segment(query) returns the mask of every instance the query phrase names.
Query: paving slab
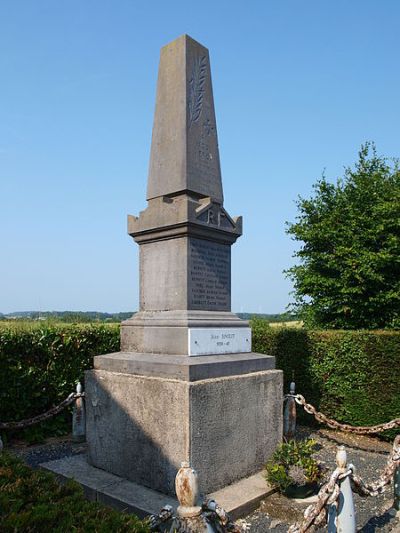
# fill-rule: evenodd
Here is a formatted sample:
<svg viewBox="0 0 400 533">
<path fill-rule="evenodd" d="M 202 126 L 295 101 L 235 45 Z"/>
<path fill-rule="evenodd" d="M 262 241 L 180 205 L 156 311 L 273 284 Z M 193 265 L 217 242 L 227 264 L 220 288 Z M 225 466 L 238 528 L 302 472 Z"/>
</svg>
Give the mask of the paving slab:
<svg viewBox="0 0 400 533">
<path fill-rule="evenodd" d="M 157 514 L 164 505 L 170 505 L 176 509 L 178 505 L 177 499 L 114 475 L 92 466 L 87 461 L 86 456 L 82 454 L 68 457 L 40 464 L 40 468 L 53 472 L 62 481 L 73 479 L 82 485 L 86 497 L 91 500 L 100 502 L 122 511 L 133 513 L 142 518 L 151 514 Z M 257 508 L 261 500 L 274 492 L 260 472 L 208 495 L 208 498 L 212 498 L 230 514 L 231 518 L 236 519 L 245 515 Z"/>
<path fill-rule="evenodd" d="M 265 481 L 264 471 L 241 480 L 209 495 L 209 497 L 213 499 L 228 512 L 232 519 L 236 519 L 247 515 L 257 508 L 262 500 L 271 494 L 276 491 Z"/>
</svg>

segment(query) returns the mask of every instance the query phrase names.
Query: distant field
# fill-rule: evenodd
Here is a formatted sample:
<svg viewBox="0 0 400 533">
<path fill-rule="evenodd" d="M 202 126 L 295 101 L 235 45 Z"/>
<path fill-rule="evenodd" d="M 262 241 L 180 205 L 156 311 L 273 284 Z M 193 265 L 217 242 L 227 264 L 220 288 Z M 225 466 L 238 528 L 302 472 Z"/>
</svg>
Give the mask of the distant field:
<svg viewBox="0 0 400 533">
<path fill-rule="evenodd" d="M 0 320 L 0 329 L 27 330 L 36 330 L 42 328 L 56 327 L 65 329 L 69 327 L 80 327 L 84 328 L 88 326 L 95 326 L 118 327 L 120 323 L 118 322 L 113 322 L 97 320 L 80 322 L 81 321 L 73 322 L 69 322 L 57 319 L 58 318 L 48 318 L 44 320 L 31 320 L 27 319 L 9 320 Z M 272 328 L 299 328 L 303 327 L 303 321 L 298 320 L 280 321 L 273 321 L 263 318 L 261 320 L 266 321 Z M 258 318 L 254 314 L 252 318 Z"/>
<path fill-rule="evenodd" d="M 60 328 L 64 330 L 69 328 L 72 329 L 80 328 L 84 329 L 91 326 L 96 327 L 102 326 L 109 328 L 115 328 L 119 327 L 119 323 L 113 322 L 103 322 L 99 321 L 70 323 L 58 320 L 49 319 L 47 320 L 0 320 L 0 330 L 33 330 L 53 328 Z"/>
<path fill-rule="evenodd" d="M 282 327 L 295 328 L 299 328 L 303 327 L 303 321 L 289 321 L 285 322 L 269 322 L 269 324 L 271 327 L 278 328 Z"/>
</svg>

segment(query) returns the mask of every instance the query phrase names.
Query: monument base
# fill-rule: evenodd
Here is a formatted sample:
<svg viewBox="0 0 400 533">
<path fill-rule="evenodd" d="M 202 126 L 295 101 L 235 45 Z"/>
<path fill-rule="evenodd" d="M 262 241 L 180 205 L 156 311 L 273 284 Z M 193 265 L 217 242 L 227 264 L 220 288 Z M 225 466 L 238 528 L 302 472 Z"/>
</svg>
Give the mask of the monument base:
<svg viewBox="0 0 400 533">
<path fill-rule="evenodd" d="M 183 355 L 190 354 L 190 331 L 195 331 L 201 329 L 223 329 L 227 332 L 245 330 L 247 334 L 247 343 L 241 345 L 241 351 L 251 352 L 251 335 L 248 321 L 239 319 L 234 313 L 228 312 L 189 310 L 173 310 L 171 311 L 140 311 L 131 318 L 121 323 L 121 351 L 126 352 L 152 353 L 176 355 Z M 227 353 L 231 353 L 228 348 Z M 218 351 L 213 353 L 222 353 Z"/>
<path fill-rule="evenodd" d="M 272 369 L 275 358 L 258 354 L 237 354 L 229 356 L 215 356 L 220 362 L 214 361 L 215 368 L 227 366 L 226 358 L 233 357 L 238 374 L 199 379 L 199 373 L 187 371 L 180 372 L 176 361 L 176 373 L 166 377 L 160 375 L 139 375 L 140 354 L 119 353 L 95 358 L 96 369 L 86 372 L 87 437 L 89 451 L 88 458 L 92 465 L 163 493 L 174 495 L 175 475 L 182 461 L 187 461 L 198 471 L 202 493 L 210 493 L 260 470 L 280 442 L 282 434 L 282 371 Z M 181 362 L 187 361 L 187 368 L 200 366 L 202 373 L 207 366 L 205 360 L 211 356 L 193 357 L 177 356 Z M 117 372 L 100 368 L 112 364 Z M 258 365 L 258 371 L 254 371 L 254 364 Z"/>
<path fill-rule="evenodd" d="M 40 464 L 41 468 L 54 473 L 60 482 L 64 482 L 73 479 L 81 485 L 87 499 L 107 505 L 121 511 L 135 514 L 140 518 L 145 518 L 149 515 L 157 515 L 165 505 L 170 505 L 175 511 L 179 504 L 175 497 L 168 496 L 101 470 L 88 464 L 86 456 L 82 454 L 63 458 Z M 213 493 L 206 495 L 207 498 L 214 499 L 229 515 L 234 520 L 243 517 L 255 510 L 264 499 L 276 491 L 266 482 L 264 472 L 260 472 Z"/>
</svg>

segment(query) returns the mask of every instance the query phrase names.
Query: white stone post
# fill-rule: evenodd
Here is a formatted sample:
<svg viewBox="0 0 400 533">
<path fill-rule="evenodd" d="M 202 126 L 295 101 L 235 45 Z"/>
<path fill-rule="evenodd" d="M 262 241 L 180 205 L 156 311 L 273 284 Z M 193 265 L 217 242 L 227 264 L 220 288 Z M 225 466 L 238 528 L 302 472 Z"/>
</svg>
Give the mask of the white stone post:
<svg viewBox="0 0 400 533">
<path fill-rule="evenodd" d="M 355 533 L 356 529 L 356 524 L 355 511 L 352 491 L 349 476 L 347 476 L 339 482 L 340 486 L 340 492 L 337 503 L 337 533 Z M 339 446 L 337 450 L 336 459 L 337 467 L 344 473 L 348 470 L 347 463 L 347 454 L 344 446 Z"/>
<path fill-rule="evenodd" d="M 72 431 L 72 437 L 74 442 L 81 442 L 85 441 L 86 427 L 85 405 L 83 397 L 80 396 L 75 399 L 73 410 Z M 81 394 L 82 392 L 82 386 L 79 381 L 76 387 L 76 393 Z"/>
<path fill-rule="evenodd" d="M 190 518 L 198 516 L 201 514 L 201 506 L 198 505 L 199 495 L 198 476 L 196 471 L 192 468 L 190 466 L 188 462 L 182 462 L 181 467 L 176 475 L 175 484 L 175 490 L 180 505 L 177 509 L 178 516 L 181 518 Z"/>
</svg>

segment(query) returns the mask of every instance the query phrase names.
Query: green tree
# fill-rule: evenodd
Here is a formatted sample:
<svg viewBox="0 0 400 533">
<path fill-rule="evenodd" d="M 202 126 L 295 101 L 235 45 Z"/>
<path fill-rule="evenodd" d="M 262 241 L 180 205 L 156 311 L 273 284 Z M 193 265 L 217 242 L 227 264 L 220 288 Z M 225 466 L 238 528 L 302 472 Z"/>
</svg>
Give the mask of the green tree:
<svg viewBox="0 0 400 533">
<path fill-rule="evenodd" d="M 345 168 L 344 177 L 337 180 L 336 184 L 328 183 L 324 176 L 313 186 L 314 192 L 310 199 L 297 198 L 298 214 L 294 223 L 287 223 L 286 231 L 295 240 L 303 243 L 294 255 L 300 262 L 285 272 L 294 283 L 294 298 L 293 309 L 301 314 L 307 325 L 318 327 L 352 329 L 364 328 L 368 329 L 400 327 L 400 168 L 397 160 L 391 161 L 377 155 L 374 143 L 367 143 L 361 147 L 358 161 L 353 168 Z"/>
</svg>

